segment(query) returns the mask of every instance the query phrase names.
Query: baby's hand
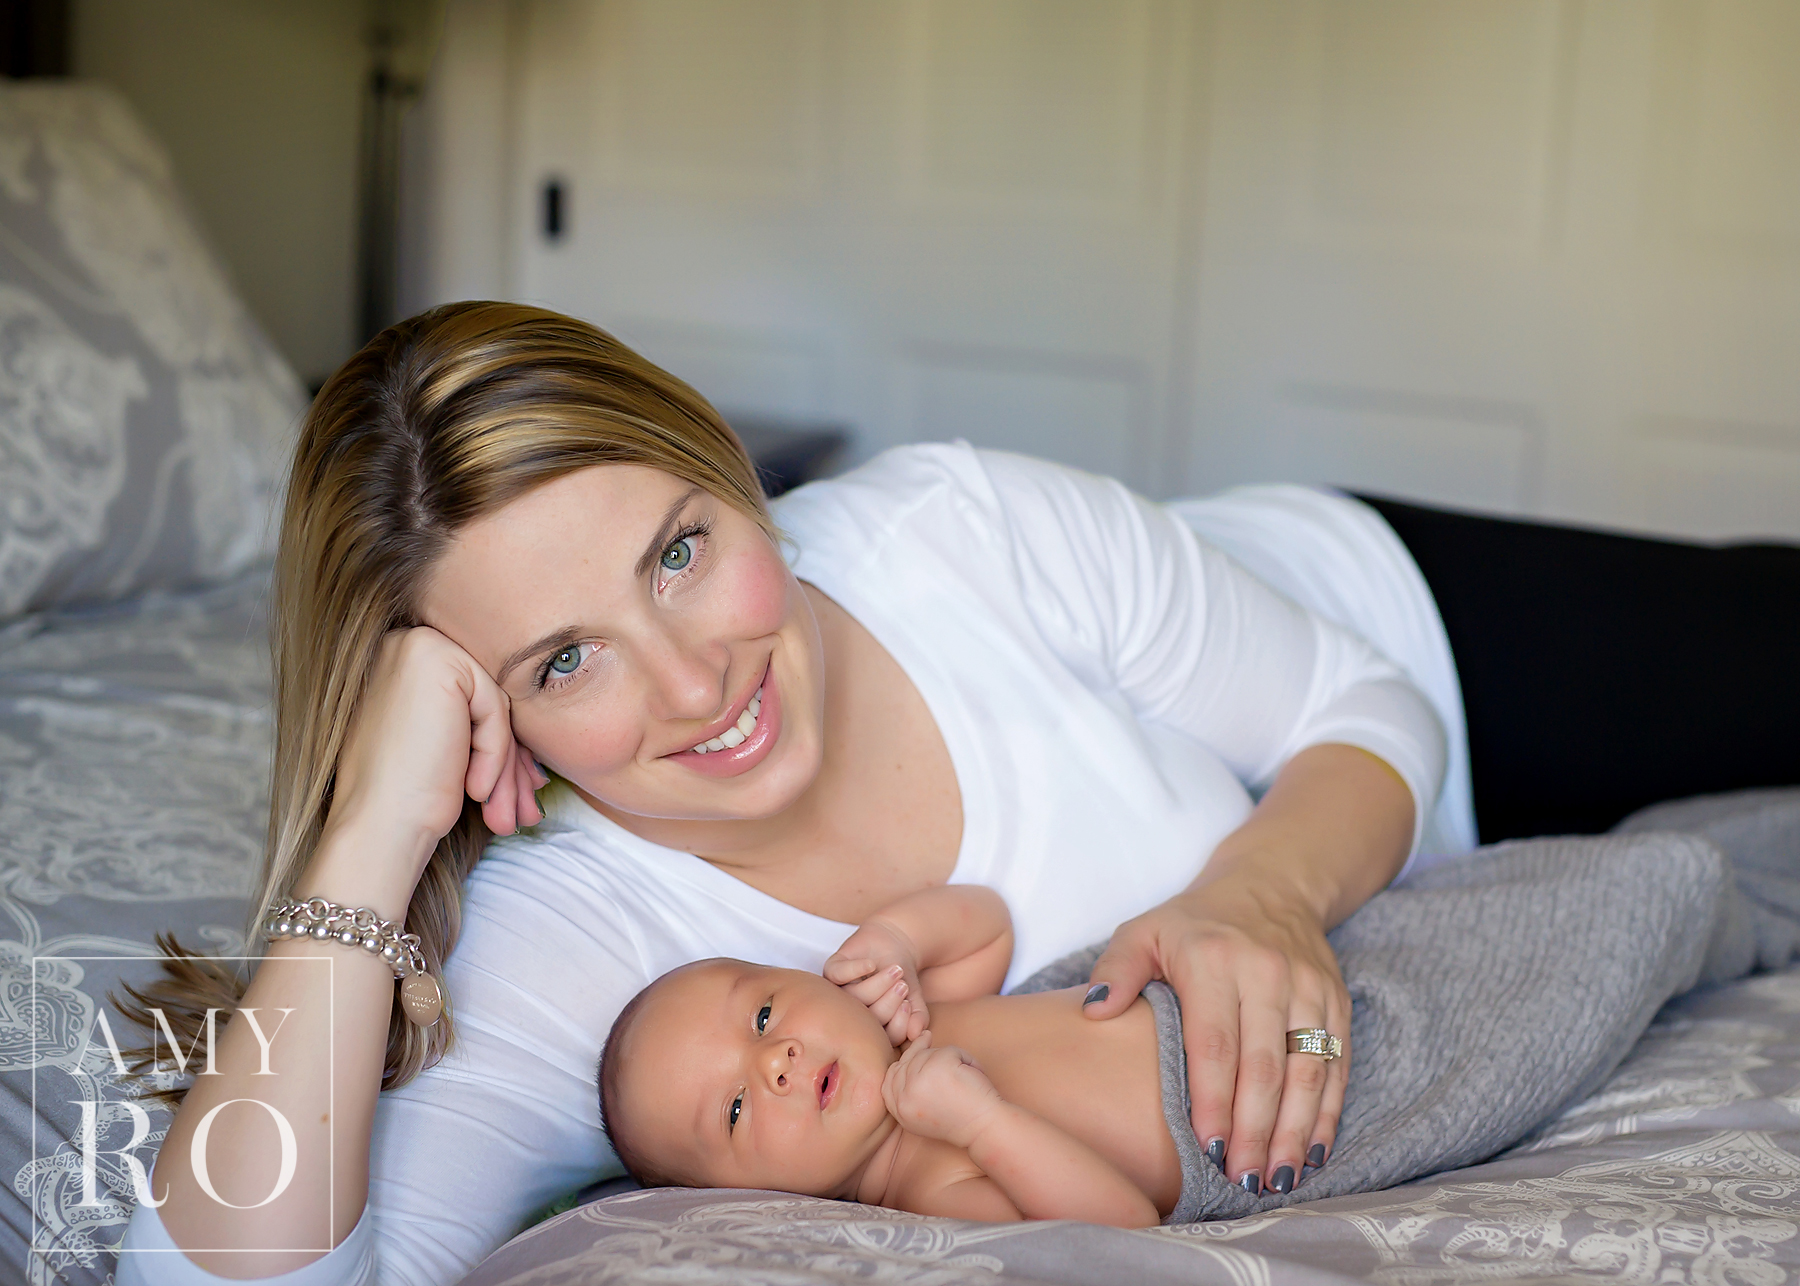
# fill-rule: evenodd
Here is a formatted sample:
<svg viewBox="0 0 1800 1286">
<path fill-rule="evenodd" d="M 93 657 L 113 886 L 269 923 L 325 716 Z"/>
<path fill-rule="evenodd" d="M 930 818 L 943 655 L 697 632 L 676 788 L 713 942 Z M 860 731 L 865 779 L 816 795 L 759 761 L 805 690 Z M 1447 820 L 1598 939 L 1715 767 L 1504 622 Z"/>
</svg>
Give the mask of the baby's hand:
<svg viewBox="0 0 1800 1286">
<path fill-rule="evenodd" d="M 861 926 L 824 965 L 823 975 L 866 1005 L 886 1030 L 892 1044 L 897 1047 L 918 1036 L 927 1028 L 929 1015 L 918 976 L 917 955 L 910 940 L 896 927 L 878 919 Z"/>
<path fill-rule="evenodd" d="M 923 1033 L 890 1068 L 884 1078 L 883 1097 L 889 1112 L 908 1131 L 968 1148 L 975 1137 L 984 1118 L 1004 1101 L 968 1052 L 952 1045 L 933 1048 L 929 1031 Z"/>
</svg>

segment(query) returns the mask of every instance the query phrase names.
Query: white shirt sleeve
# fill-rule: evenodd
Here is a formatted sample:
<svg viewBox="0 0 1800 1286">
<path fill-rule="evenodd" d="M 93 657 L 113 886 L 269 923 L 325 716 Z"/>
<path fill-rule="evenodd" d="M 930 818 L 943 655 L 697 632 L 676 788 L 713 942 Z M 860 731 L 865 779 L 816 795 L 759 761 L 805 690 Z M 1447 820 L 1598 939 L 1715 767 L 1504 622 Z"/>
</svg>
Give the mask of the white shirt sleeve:
<svg viewBox="0 0 1800 1286">
<path fill-rule="evenodd" d="M 1443 728 L 1431 704 L 1398 669 L 1357 636 L 1306 611 L 1200 540 L 1184 522 L 1114 481 L 1038 460 L 985 450 L 977 454 L 991 484 L 1025 604 L 1049 642 L 1092 689 L 1117 691 L 1140 717 L 1174 727 L 1204 743 L 1252 788 L 1265 788 L 1289 759 L 1308 746 L 1334 742 L 1362 747 L 1392 766 L 1413 794 L 1415 850 L 1442 781 L 1446 750 Z"/>
<path fill-rule="evenodd" d="M 155 1208 L 139 1203 L 129 1220 L 114 1280 L 116 1286 L 221 1286 L 234 1280 L 218 1276 L 190 1261 L 167 1233 Z M 288 1273 L 257 1279 L 264 1286 L 376 1286 L 374 1234 L 367 1207 L 349 1235 L 328 1254 Z"/>
</svg>

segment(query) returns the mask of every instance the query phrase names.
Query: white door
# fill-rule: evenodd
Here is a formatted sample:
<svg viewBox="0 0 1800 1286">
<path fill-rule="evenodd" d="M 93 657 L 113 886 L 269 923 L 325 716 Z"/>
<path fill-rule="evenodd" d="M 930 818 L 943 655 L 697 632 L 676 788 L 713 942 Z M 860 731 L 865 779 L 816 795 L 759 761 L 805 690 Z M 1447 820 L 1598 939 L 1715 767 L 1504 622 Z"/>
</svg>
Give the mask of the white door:
<svg viewBox="0 0 1800 1286">
<path fill-rule="evenodd" d="M 1118 476 L 1161 497 L 1262 478 L 1321 481 L 1426 500 L 1682 533 L 1800 535 L 1800 5 L 1790 0 L 1699 0 L 1606 4 L 1559 0 L 723 0 L 465 0 L 455 4 L 425 113 L 424 238 L 413 302 L 485 292 L 527 298 L 597 320 L 732 409 L 847 423 L 863 456 L 897 441 L 953 437 L 1048 455 Z M 563 236 L 544 235 L 541 191 L 556 179 L 566 196 Z"/>
</svg>

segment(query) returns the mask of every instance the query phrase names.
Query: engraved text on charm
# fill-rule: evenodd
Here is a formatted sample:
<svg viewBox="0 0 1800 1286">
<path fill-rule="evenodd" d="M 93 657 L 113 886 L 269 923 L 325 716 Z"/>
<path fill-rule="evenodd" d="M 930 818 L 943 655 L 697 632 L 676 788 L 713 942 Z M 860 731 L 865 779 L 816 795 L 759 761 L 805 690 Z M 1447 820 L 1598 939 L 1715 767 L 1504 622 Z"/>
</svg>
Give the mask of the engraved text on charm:
<svg viewBox="0 0 1800 1286">
<path fill-rule="evenodd" d="M 406 1016 L 413 1024 L 423 1027 L 428 1027 L 434 1024 L 442 1013 L 443 1003 L 442 994 L 437 980 L 429 973 L 419 973 L 406 978 L 400 988 L 401 1005 Z"/>
</svg>

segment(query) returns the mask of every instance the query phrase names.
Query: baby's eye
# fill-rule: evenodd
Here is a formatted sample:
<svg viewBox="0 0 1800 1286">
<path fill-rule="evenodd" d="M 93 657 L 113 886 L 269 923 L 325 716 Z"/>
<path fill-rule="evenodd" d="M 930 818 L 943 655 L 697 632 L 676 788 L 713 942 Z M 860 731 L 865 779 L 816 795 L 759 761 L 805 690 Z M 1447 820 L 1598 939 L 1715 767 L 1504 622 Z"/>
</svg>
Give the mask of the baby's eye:
<svg viewBox="0 0 1800 1286">
<path fill-rule="evenodd" d="M 756 1031 L 759 1035 L 764 1034 L 772 1011 L 772 1006 L 765 1004 L 758 1012 L 756 1019 Z"/>
<path fill-rule="evenodd" d="M 729 1110 L 728 1119 L 728 1129 L 734 1128 L 740 1117 L 743 1105 L 744 1097 L 741 1092 L 733 1101 Z"/>
</svg>

